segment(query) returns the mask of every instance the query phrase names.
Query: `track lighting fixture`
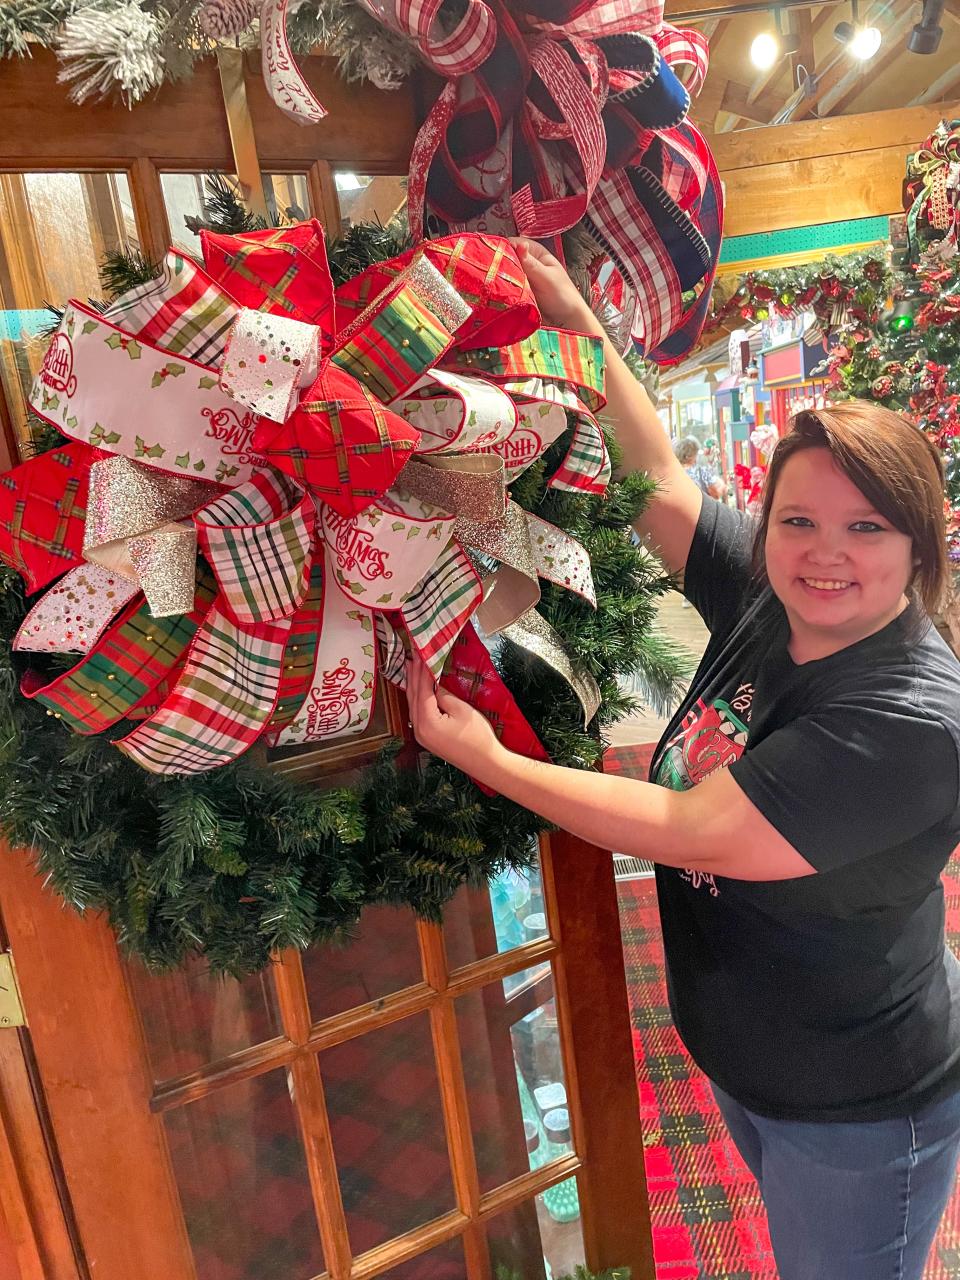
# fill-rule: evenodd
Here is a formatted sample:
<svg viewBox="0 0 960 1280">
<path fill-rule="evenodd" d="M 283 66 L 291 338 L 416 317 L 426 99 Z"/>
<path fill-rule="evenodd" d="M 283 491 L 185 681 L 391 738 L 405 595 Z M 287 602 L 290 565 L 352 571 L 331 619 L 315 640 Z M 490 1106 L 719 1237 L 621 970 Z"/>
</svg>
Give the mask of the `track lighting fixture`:
<svg viewBox="0 0 960 1280">
<path fill-rule="evenodd" d="M 944 8 L 944 0 L 923 0 L 921 22 L 914 26 L 908 39 L 907 48 L 914 53 L 927 55 L 935 53 L 939 47 L 943 32 L 940 23 Z"/>
<path fill-rule="evenodd" d="M 859 18 L 858 0 L 851 0 L 851 22 L 842 21 L 835 26 L 834 35 L 839 42 L 845 45 L 852 57 L 864 61 L 874 56 L 880 46 L 882 39 L 881 31 L 875 26 L 861 25 Z"/>
<path fill-rule="evenodd" d="M 756 68 L 762 70 L 770 69 L 777 60 L 780 52 L 779 42 L 776 36 L 771 32 L 761 32 L 752 41 L 750 52 L 751 61 Z"/>
<path fill-rule="evenodd" d="M 775 31 L 763 31 L 755 37 L 750 47 L 750 55 L 753 65 L 759 69 L 766 70 L 772 67 L 782 55 L 798 53 L 800 44 L 798 36 L 792 33 L 784 34 L 780 8 L 774 8 Z"/>
</svg>

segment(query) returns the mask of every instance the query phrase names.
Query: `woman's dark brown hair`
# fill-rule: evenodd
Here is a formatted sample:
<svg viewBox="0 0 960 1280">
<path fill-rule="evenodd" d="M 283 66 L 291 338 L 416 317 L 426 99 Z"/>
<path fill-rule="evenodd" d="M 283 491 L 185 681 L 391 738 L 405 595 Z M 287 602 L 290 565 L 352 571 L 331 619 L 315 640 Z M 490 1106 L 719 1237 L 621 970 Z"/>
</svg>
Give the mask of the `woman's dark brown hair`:
<svg viewBox="0 0 960 1280">
<path fill-rule="evenodd" d="M 908 593 L 931 614 L 940 606 L 947 584 L 948 570 L 945 536 L 943 462 L 931 439 L 905 418 L 887 408 L 854 399 L 822 410 L 800 412 L 792 421 L 791 430 L 777 444 L 766 476 L 761 514 L 754 544 L 754 563 L 759 579 L 766 581 L 764 562 L 765 542 L 778 480 L 789 457 L 806 449 L 827 447 L 838 466 L 874 507 L 895 529 L 911 538 L 915 567 Z"/>
</svg>

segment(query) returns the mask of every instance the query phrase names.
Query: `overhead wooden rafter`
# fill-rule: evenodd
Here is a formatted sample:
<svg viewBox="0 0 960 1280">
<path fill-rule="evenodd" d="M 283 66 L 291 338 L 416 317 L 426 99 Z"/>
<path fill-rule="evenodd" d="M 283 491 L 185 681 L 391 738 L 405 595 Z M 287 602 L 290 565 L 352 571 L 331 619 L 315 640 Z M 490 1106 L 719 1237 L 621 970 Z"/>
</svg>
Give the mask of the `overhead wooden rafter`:
<svg viewBox="0 0 960 1280">
<path fill-rule="evenodd" d="M 665 7 L 665 18 L 672 23 L 689 22 L 697 22 L 725 16 L 731 16 L 766 11 L 774 7 L 770 0 L 667 0 Z M 819 7 L 823 0 L 779 0 L 776 6 L 782 10 Z"/>
<path fill-rule="evenodd" d="M 716 136 L 710 141 L 726 192 L 726 235 L 733 236 L 813 225 L 826 220 L 841 221 L 897 212 L 901 207 L 905 155 L 928 133 L 938 114 L 924 106 L 805 121 L 776 128 L 745 130 Z M 948 116 L 960 115 L 960 102 L 944 102 L 942 112 Z"/>
</svg>

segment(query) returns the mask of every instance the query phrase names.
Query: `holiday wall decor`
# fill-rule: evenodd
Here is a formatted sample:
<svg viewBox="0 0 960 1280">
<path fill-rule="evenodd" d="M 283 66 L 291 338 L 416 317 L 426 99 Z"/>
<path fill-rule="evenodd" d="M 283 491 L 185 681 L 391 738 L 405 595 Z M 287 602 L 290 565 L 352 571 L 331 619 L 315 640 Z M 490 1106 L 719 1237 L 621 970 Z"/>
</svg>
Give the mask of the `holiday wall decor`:
<svg viewBox="0 0 960 1280">
<path fill-rule="evenodd" d="M 749 324 L 775 317 L 788 318 L 806 312 L 812 313 L 824 338 L 830 338 L 840 327 L 853 321 L 863 324 L 876 324 L 887 300 L 893 279 L 885 245 L 846 254 L 827 254 L 820 260 L 789 267 L 774 267 L 747 271 L 724 296 L 715 296 L 706 331 L 711 333 L 733 318 Z"/>
<path fill-rule="evenodd" d="M 13 571 L 3 581 L 5 741 L 0 823 L 11 842 L 32 845 L 55 887 L 77 906 L 106 908 L 124 943 L 151 965 L 169 965 L 200 949 L 215 968 L 247 972 L 283 945 L 305 946 L 348 928 L 368 901 L 402 901 L 432 915 L 460 884 L 529 858 L 540 822 L 437 762 L 404 771 L 385 759 L 353 791 L 307 791 L 240 757 L 256 743 L 306 743 L 363 731 L 380 674 L 400 678 L 404 637 L 448 683 L 484 710 L 513 749 L 588 766 L 601 750 L 595 728 L 631 707 L 615 678 L 639 666 L 663 689 L 680 674 L 675 652 L 646 631 L 661 582 L 631 547 L 625 527 L 650 494 L 643 477 L 607 486 L 607 448 L 591 411 L 600 405 L 601 372 L 593 340 L 536 328 L 537 312 L 510 245 L 493 237 L 459 236 L 369 267 L 334 293 L 316 223 L 240 236 L 204 235 L 204 267 L 174 253 L 153 277 L 105 310 L 69 303 L 35 388 L 35 410 L 65 436 L 1 480 L 0 555 L 39 597 L 29 608 Z M 499 639 L 495 662 L 471 626 L 473 613 Z"/>
<path fill-rule="evenodd" d="M 24 54 L 29 35 L 55 47 L 75 100 L 117 94 L 131 106 L 166 80 L 187 74 L 195 61 L 223 43 L 260 44 L 264 82 L 276 106 L 297 123 L 321 126 L 328 114 L 297 66 L 297 53 L 319 45 L 339 57 L 345 75 L 367 77 L 385 89 L 399 84 L 416 66 L 442 78 L 443 85 L 420 130 L 410 158 L 408 219 L 414 239 L 468 230 L 525 235 L 544 241 L 563 259 L 569 251 L 591 279 L 596 298 L 616 310 L 622 348 L 632 343 L 649 359 L 670 365 L 686 357 L 700 335 L 709 305 L 722 235 L 724 195 L 709 146 L 688 115 L 707 73 L 709 48 L 703 34 L 664 22 L 663 0 L 558 0 L 546 8 L 529 0 L 436 0 L 412 5 L 403 0 L 181 0 L 171 8 L 157 0 L 74 0 L 17 6 L 0 2 L 0 53 Z"/>
</svg>

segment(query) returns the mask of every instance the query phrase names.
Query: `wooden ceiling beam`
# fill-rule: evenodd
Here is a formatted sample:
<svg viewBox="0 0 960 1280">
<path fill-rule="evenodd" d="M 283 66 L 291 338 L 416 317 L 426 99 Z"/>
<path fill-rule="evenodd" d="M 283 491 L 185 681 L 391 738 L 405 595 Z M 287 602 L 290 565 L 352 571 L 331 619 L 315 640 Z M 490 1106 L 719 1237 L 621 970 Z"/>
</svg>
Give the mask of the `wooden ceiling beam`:
<svg viewBox="0 0 960 1280">
<path fill-rule="evenodd" d="M 910 102 L 909 106 L 916 106 L 927 103 L 937 102 L 955 91 L 960 85 L 960 63 L 952 66 L 927 88 Z"/>
<path fill-rule="evenodd" d="M 698 127 L 706 134 L 713 134 L 716 129 L 718 114 L 728 81 L 718 72 L 710 72 L 707 77 L 706 83 L 700 93 L 693 101 L 690 114 Z"/>
<path fill-rule="evenodd" d="M 732 113 L 751 122 L 767 124 L 783 105 L 781 96 L 768 90 L 754 94 L 752 89 L 731 79 L 727 83 L 721 103 L 720 110 Z"/>
<path fill-rule="evenodd" d="M 664 16 L 667 21 L 677 24 L 706 21 L 719 17 L 768 11 L 772 6 L 772 0 L 667 0 Z M 818 8 L 824 0 L 781 0 L 777 7 L 783 10 L 798 8 Z"/>
<path fill-rule="evenodd" d="M 809 10 L 797 10 L 790 15 L 791 33 L 796 36 L 799 43 L 798 51 L 790 55 L 791 85 L 796 86 L 798 82 L 798 70 L 801 66 L 809 76 L 815 75 L 816 63 L 814 44 L 814 20 Z"/>
</svg>

